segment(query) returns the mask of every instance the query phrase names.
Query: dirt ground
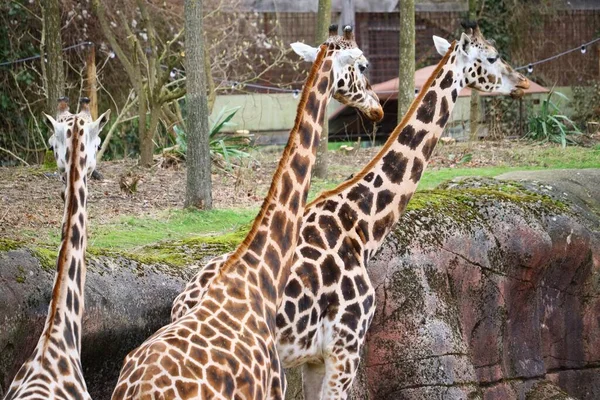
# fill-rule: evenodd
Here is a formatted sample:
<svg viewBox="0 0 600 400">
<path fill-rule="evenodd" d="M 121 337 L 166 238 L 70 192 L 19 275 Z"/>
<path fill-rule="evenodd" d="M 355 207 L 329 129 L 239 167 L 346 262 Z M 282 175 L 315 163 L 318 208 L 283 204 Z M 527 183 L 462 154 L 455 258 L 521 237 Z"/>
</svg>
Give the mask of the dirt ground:
<svg viewBox="0 0 600 400">
<path fill-rule="evenodd" d="M 151 216 L 165 209 L 182 207 L 185 193 L 185 166 L 181 163 L 164 168 L 158 155 L 156 166 L 150 169 L 139 169 L 135 160 L 103 162 L 98 167 L 104 177 L 103 181 L 89 180 L 88 218 L 92 224 L 105 224 L 124 216 Z M 0 237 L 18 239 L 24 235 L 30 237 L 53 231 L 58 232 L 62 216 L 63 207 L 60 195 L 63 186 L 56 172 L 45 172 L 40 167 L 18 168 L 0 168 Z M 282 148 L 261 148 L 253 154 L 253 158 L 242 168 L 237 168 L 229 172 L 219 168 L 212 176 L 214 204 L 215 208 L 240 208 L 260 205 L 262 198 L 266 192 Z M 523 148 L 523 142 L 504 141 L 500 142 L 482 142 L 471 146 L 463 143 L 438 146 L 428 168 L 452 167 L 458 165 L 463 168 L 502 165 L 514 161 L 516 147 Z M 341 150 L 329 152 L 330 175 L 327 182 L 341 182 L 366 164 L 380 148 L 376 147 L 347 151 Z M 136 193 L 129 193 L 120 186 L 122 178 L 129 182 L 138 176 L 139 180 Z"/>
</svg>

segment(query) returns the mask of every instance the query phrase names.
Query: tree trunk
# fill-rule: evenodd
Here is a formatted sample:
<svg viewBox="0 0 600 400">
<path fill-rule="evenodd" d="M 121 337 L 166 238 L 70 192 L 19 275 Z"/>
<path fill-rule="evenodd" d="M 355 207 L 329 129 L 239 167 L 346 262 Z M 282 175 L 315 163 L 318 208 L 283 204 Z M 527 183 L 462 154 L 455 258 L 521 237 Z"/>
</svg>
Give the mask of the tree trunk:
<svg viewBox="0 0 600 400">
<path fill-rule="evenodd" d="M 64 95 L 65 78 L 64 73 L 62 51 L 62 44 L 60 31 L 61 27 L 61 21 L 60 4 L 59 0 L 41 0 L 42 7 L 44 38 L 42 51 L 42 55 L 46 52 L 45 75 L 45 86 L 47 97 L 46 110 L 48 114 L 55 115 L 57 110 L 57 100 Z M 44 57 L 42 57 L 42 63 L 44 63 Z"/>
<path fill-rule="evenodd" d="M 478 91 L 471 89 L 470 108 L 470 128 L 469 141 L 478 141 L 478 136 L 479 113 L 480 97 Z M 469 0 L 469 20 L 474 21 L 477 19 L 477 10 L 478 0 Z"/>
<path fill-rule="evenodd" d="M 414 0 L 401 0 L 399 8 L 399 70 L 398 113 L 397 121 L 400 122 L 410 106 L 415 97 L 414 75 L 415 71 L 415 9 Z"/>
<path fill-rule="evenodd" d="M 328 162 L 327 158 L 328 144 L 328 117 L 326 111 L 320 142 L 317 151 L 317 155 L 313 173 L 315 177 L 324 178 L 327 176 Z M 319 45 L 325 41 L 328 36 L 328 29 L 331 23 L 331 0 L 319 0 L 315 41 L 316 45 Z"/>
<path fill-rule="evenodd" d="M 209 144 L 208 109 L 206 90 L 206 78 L 204 54 L 203 17 L 203 7 L 202 0 L 185 0 L 185 30 L 186 34 L 185 43 L 185 60 L 188 116 L 187 121 L 187 152 L 186 156 L 187 168 L 187 177 L 185 207 L 195 207 L 201 209 L 212 209 L 212 202 L 211 161 Z"/>
<path fill-rule="evenodd" d="M 138 118 L 138 133 L 140 144 L 140 159 L 139 164 L 143 167 L 149 167 L 152 165 L 154 144 L 153 143 L 153 132 L 150 131 L 147 124 L 148 114 L 148 105 L 145 90 L 143 89 L 139 91 Z"/>
</svg>

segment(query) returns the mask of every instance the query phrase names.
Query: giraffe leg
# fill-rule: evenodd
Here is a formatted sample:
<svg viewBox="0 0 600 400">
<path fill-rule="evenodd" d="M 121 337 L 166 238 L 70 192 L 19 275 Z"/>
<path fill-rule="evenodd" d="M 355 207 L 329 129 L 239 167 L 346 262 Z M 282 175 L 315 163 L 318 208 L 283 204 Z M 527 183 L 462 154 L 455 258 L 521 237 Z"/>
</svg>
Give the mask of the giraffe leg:
<svg viewBox="0 0 600 400">
<path fill-rule="evenodd" d="M 325 375 L 325 364 L 320 363 L 316 364 L 307 363 L 303 365 L 302 374 L 304 400 L 320 400 L 323 382 Z"/>
<path fill-rule="evenodd" d="M 333 352 L 325 361 L 325 375 L 322 389 L 321 400 L 344 400 L 348 398 L 349 392 L 355 376 L 357 372 L 360 359 L 360 352 L 348 352 L 346 347 L 343 351 Z"/>
</svg>

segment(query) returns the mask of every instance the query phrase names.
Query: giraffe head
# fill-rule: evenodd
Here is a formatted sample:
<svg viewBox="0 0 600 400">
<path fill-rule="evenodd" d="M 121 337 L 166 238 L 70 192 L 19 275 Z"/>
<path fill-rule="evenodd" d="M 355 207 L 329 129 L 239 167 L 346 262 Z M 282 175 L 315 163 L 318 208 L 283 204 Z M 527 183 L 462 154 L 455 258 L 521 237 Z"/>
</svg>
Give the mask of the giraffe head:
<svg viewBox="0 0 600 400">
<path fill-rule="evenodd" d="M 73 147 L 75 142 L 79 146 L 78 153 L 86 161 L 81 163 L 77 159 L 77 162 L 81 169 L 80 172 L 84 175 L 91 173 L 95 169 L 96 163 L 96 155 L 101 141 L 99 134 L 102 129 L 109 119 L 110 114 L 110 110 L 108 110 L 94 121 L 87 121 L 79 115 L 72 115 L 65 120 L 59 122 L 49 115 L 44 114 L 48 121 L 52 124 L 54 132 L 49 140 L 49 144 L 53 151 L 59 171 L 64 180 L 67 170 L 71 163 L 71 159 L 74 154 Z"/>
<path fill-rule="evenodd" d="M 326 58 L 332 59 L 332 96 L 341 103 L 359 109 L 371 120 L 380 121 L 383 117 L 383 111 L 378 97 L 372 89 L 365 74 L 369 64 L 363 53 L 357 46 L 350 26 L 345 26 L 343 36 L 337 35 L 337 24 L 329 27 L 329 38 L 323 43 L 327 50 Z M 290 44 L 293 50 L 307 61 L 314 62 L 322 46 L 317 48 L 297 42 Z"/>
<path fill-rule="evenodd" d="M 456 48 L 456 55 L 455 66 L 464 80 L 464 85 L 476 90 L 484 92 L 495 92 L 503 94 L 509 94 L 514 97 L 521 97 L 524 93 L 522 89 L 527 89 L 530 84 L 527 78 L 513 69 L 508 63 L 501 59 L 493 41 L 485 39 L 476 22 L 462 24 L 467 33 L 463 32 Z M 447 40 L 434 36 L 434 42 L 438 53 L 444 56 L 451 46 Z"/>
</svg>

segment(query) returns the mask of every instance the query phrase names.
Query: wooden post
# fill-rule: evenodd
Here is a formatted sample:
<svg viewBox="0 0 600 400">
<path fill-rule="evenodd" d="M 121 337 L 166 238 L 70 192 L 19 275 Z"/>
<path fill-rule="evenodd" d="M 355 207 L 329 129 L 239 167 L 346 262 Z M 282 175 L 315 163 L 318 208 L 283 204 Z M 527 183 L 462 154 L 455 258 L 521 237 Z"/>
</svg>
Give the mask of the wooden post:
<svg viewBox="0 0 600 400">
<path fill-rule="evenodd" d="M 87 96 L 90 100 L 90 109 L 91 115 L 94 120 L 99 117 L 98 116 L 97 89 L 97 77 L 96 73 L 95 52 L 95 46 L 92 42 L 87 48 L 86 66 L 85 92 L 87 93 Z"/>
</svg>

